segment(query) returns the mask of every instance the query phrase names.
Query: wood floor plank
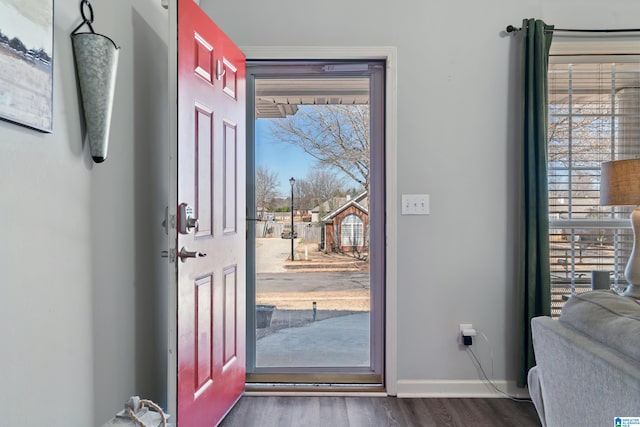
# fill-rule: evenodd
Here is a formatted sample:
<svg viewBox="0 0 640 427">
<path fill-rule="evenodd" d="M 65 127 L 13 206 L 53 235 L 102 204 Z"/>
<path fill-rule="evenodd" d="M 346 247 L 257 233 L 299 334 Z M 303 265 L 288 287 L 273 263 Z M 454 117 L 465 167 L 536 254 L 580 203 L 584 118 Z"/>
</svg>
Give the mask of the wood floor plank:
<svg viewBox="0 0 640 427">
<path fill-rule="evenodd" d="M 227 416 L 220 425 L 223 426 L 246 426 L 279 427 L 292 425 L 293 416 L 292 411 L 295 405 L 289 397 L 282 397 L 267 396 L 263 397 L 242 397 L 238 403 Z"/>
<path fill-rule="evenodd" d="M 424 402 L 432 417 L 435 423 L 434 425 L 438 427 L 455 427 L 456 425 L 449 411 L 445 405 L 445 399 L 435 398 L 430 399 L 424 399 Z"/>
<path fill-rule="evenodd" d="M 478 426 L 495 427 L 501 426 L 505 426 L 504 421 L 497 417 L 496 416 L 495 409 L 490 405 L 486 402 L 490 399 L 469 399 L 472 401 L 474 412 L 474 416 L 478 421 Z"/>
<path fill-rule="evenodd" d="M 219 426 L 224 427 L 408 427 L 541 427 L 533 404 L 529 402 L 515 402 L 508 399 L 497 398 L 491 399 L 447 399 L 443 398 L 399 399 L 392 397 L 324 397 L 276 397 L 272 396 L 256 397 L 244 396 Z"/>
<path fill-rule="evenodd" d="M 500 425 L 508 427 L 538 427 L 540 424 L 535 408 L 531 402 L 516 402 L 509 399 L 487 399 L 487 404 L 491 406 L 496 420 L 501 423 Z"/>
<path fill-rule="evenodd" d="M 323 426 L 338 427 L 349 427 L 346 402 L 343 397 L 331 396 L 319 398 L 320 410 L 323 422 Z"/>
<path fill-rule="evenodd" d="M 265 399 L 257 399 L 250 397 L 242 397 L 225 418 L 224 422 L 229 423 L 227 424 L 236 426 L 243 425 L 250 426 L 254 420 L 262 418 L 262 413 L 265 406 Z"/>
<path fill-rule="evenodd" d="M 446 409 L 448 414 L 450 415 L 454 425 L 459 426 L 465 425 L 462 423 L 472 420 L 477 423 L 476 417 L 473 411 L 466 401 L 465 399 L 442 399 L 442 403 Z"/>
<path fill-rule="evenodd" d="M 406 420 L 409 422 L 408 427 L 435 427 L 437 424 L 435 420 L 432 416 L 429 410 L 425 404 L 425 399 L 415 398 L 406 398 L 404 399 L 397 399 L 399 406 L 403 412 Z"/>
<path fill-rule="evenodd" d="M 369 398 L 371 417 L 373 424 L 371 425 L 382 426 L 408 426 L 407 422 L 396 398 L 390 397 L 371 397 Z"/>
<path fill-rule="evenodd" d="M 468 425 L 474 427 L 501 427 L 503 424 L 498 423 L 491 412 L 487 408 L 483 409 L 480 403 L 483 399 L 469 398 L 464 398 L 460 399 L 454 399 L 446 400 L 445 403 L 450 405 L 450 411 L 457 425 Z"/>
<path fill-rule="evenodd" d="M 288 406 L 291 408 L 292 418 L 292 427 L 298 426 L 319 427 L 328 425 L 321 420 L 320 401 L 320 397 L 312 397 L 302 396 L 293 398 Z"/>
<path fill-rule="evenodd" d="M 265 418 L 269 420 L 273 420 L 269 426 L 278 427 L 293 426 L 293 418 L 292 409 L 295 404 L 294 401 L 295 398 L 278 396 L 276 397 L 271 397 L 272 401 L 270 406 L 265 412 Z"/>
<path fill-rule="evenodd" d="M 385 420 L 376 420 L 375 408 L 371 401 L 371 398 L 365 397 L 346 397 L 345 401 L 347 409 L 348 423 L 349 426 L 358 426 L 377 425 L 388 425 L 383 423 Z"/>
</svg>

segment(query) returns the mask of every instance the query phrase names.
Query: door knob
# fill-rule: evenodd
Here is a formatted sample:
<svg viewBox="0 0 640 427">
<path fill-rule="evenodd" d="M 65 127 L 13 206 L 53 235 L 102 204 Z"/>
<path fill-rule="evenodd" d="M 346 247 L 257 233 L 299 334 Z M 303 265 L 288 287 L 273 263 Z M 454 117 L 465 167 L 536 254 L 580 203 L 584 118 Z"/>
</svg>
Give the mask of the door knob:
<svg viewBox="0 0 640 427">
<path fill-rule="evenodd" d="M 179 256 L 182 262 L 187 262 L 185 261 L 189 258 L 193 258 L 204 257 L 207 255 L 206 254 L 201 252 L 195 251 L 189 251 L 186 247 L 182 247 L 180 251 Z"/>
<path fill-rule="evenodd" d="M 196 218 L 192 217 L 188 217 L 186 220 L 186 228 L 189 233 L 191 230 L 192 229 L 198 227 L 199 224 L 199 220 Z"/>
</svg>

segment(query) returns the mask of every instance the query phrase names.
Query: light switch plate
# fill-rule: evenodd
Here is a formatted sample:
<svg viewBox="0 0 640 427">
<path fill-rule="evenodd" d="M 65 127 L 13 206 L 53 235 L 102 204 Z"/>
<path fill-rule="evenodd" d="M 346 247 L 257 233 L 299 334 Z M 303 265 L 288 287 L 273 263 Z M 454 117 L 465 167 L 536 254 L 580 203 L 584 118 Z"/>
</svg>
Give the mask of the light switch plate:
<svg viewBox="0 0 640 427">
<path fill-rule="evenodd" d="M 402 210 L 401 208 L 402 215 L 426 215 L 430 214 L 429 194 L 403 194 L 402 197 Z"/>
</svg>

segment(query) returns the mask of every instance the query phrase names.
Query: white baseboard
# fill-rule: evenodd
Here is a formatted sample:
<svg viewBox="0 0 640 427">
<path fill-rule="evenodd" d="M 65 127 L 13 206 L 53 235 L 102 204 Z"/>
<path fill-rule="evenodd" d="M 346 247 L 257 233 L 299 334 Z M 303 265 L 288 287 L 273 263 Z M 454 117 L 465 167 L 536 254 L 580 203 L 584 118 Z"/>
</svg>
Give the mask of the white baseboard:
<svg viewBox="0 0 640 427">
<path fill-rule="evenodd" d="M 397 383 L 397 397 L 402 398 L 503 398 L 508 397 L 497 391 L 487 383 L 479 380 L 399 380 Z M 494 385 L 500 390 L 510 396 L 518 398 L 529 399 L 528 389 L 518 388 L 515 381 L 493 381 Z"/>
</svg>

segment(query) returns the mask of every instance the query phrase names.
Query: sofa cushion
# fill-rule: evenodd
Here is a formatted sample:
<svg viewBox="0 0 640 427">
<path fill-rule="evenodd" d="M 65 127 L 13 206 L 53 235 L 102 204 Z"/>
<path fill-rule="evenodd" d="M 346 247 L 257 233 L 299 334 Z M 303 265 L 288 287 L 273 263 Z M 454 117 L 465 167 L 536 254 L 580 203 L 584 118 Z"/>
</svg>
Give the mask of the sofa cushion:
<svg viewBox="0 0 640 427">
<path fill-rule="evenodd" d="M 572 295 L 563 307 L 559 321 L 602 343 L 635 360 L 640 362 L 640 302 L 632 298 L 621 296 L 612 291 L 593 291 L 585 293 Z"/>
</svg>

